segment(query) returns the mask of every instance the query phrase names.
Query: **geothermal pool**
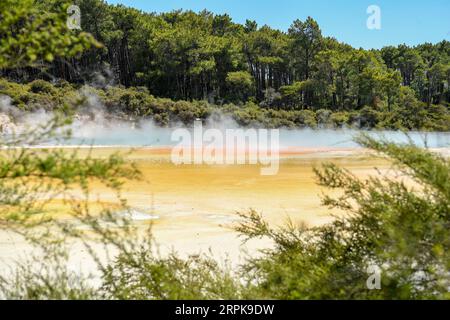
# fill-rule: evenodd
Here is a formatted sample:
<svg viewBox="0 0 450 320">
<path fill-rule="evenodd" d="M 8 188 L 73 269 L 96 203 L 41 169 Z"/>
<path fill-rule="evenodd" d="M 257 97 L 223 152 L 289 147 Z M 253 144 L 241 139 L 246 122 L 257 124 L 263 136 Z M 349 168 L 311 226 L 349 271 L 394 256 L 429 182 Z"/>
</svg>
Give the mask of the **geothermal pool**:
<svg viewBox="0 0 450 320">
<path fill-rule="evenodd" d="M 210 249 L 218 256 L 230 255 L 231 260 L 236 261 L 242 253 L 241 241 L 231 227 L 237 218 L 236 212 L 243 212 L 253 209 L 259 212 L 273 225 L 282 225 L 288 218 L 297 223 L 305 223 L 310 226 L 317 226 L 333 221 L 332 215 L 340 212 L 331 212 L 321 205 L 320 196 L 324 190 L 316 185 L 312 168 L 331 161 L 351 170 L 356 176 L 365 177 L 376 172 L 373 167 L 379 168 L 380 172 L 388 172 L 389 163 L 368 153 L 361 149 L 304 148 L 300 151 L 281 153 L 280 169 L 276 176 L 261 176 L 258 165 L 234 165 L 230 166 L 186 165 L 176 166 L 170 162 L 170 148 L 136 148 L 128 157 L 129 161 L 135 162 L 143 175 L 143 180 L 127 182 L 122 193 L 127 200 L 133 211 L 132 217 L 137 225 L 145 226 L 152 225 L 152 231 L 163 252 L 173 249 L 183 254 L 204 252 Z M 94 149 L 94 156 L 104 157 L 113 152 L 129 150 L 127 148 L 103 147 Z M 93 199 L 98 194 L 103 199 L 114 199 L 114 194 L 101 186 L 93 189 Z M 268 245 L 263 241 L 248 244 L 245 248 L 252 252 L 257 248 Z"/>
<path fill-rule="evenodd" d="M 75 145 L 119 146 L 146 147 L 163 147 L 172 146 L 177 143 L 171 139 L 174 128 L 163 128 L 153 125 L 150 121 L 145 123 L 134 125 L 127 123 L 119 123 L 112 125 L 105 123 L 101 125 L 93 123 L 74 124 L 73 137 L 65 143 Z M 363 131 L 359 130 L 345 129 L 298 129 L 294 130 L 280 129 L 280 147 L 286 149 L 292 147 L 317 148 L 325 147 L 342 148 L 358 148 L 359 146 L 354 142 L 354 138 Z M 364 131 L 374 137 L 385 138 L 393 142 L 402 143 L 406 143 L 411 139 L 416 144 L 420 146 L 427 146 L 431 148 L 445 148 L 450 146 L 450 132 L 422 132 L 414 131 L 407 134 L 397 131 Z M 229 129 L 235 129 L 239 127 L 233 123 L 226 127 L 221 124 L 204 125 L 204 129 L 214 128 L 223 132 Z"/>
<path fill-rule="evenodd" d="M 136 147 L 129 159 L 136 162 L 144 177 L 142 181 L 131 182 L 125 186 L 124 195 L 134 209 L 148 215 L 149 219 L 141 219 L 138 223 L 152 223 L 154 233 L 159 243 L 166 248 L 172 247 L 182 252 L 196 252 L 210 248 L 215 252 L 237 256 L 240 251 L 240 241 L 230 227 L 236 219 L 236 213 L 253 209 L 260 212 L 272 225 L 280 225 L 289 218 L 298 223 L 305 223 L 310 226 L 318 226 L 333 220 L 332 214 L 339 214 L 321 206 L 320 195 L 325 191 L 316 185 L 313 167 L 317 167 L 326 162 L 333 162 L 350 170 L 359 177 L 366 177 L 371 174 L 390 173 L 390 164 L 385 160 L 374 156 L 354 143 L 353 138 L 360 132 L 355 130 L 309 130 L 280 130 L 280 161 L 278 174 L 271 176 L 261 176 L 259 165 L 186 165 L 176 166 L 170 162 L 171 146 L 175 145 L 171 139 L 172 129 L 157 128 L 148 124 L 132 128 L 122 127 L 123 130 L 110 130 L 106 127 L 80 131 L 82 135 L 73 138 L 72 143 L 76 144 L 94 137 L 93 144 L 104 146 L 95 149 L 95 153 L 101 156 L 117 150 L 125 150 L 124 145 Z M 397 142 L 404 143 L 410 139 L 418 145 L 438 149 L 443 153 L 450 145 L 450 133 L 434 133 L 412 132 L 407 136 L 400 132 L 370 132 L 369 134 Z"/>
<path fill-rule="evenodd" d="M 79 131 L 66 147 L 83 144 L 93 146 L 92 155 L 96 157 L 104 157 L 116 151 L 127 152 L 133 148 L 127 159 L 136 163 L 143 175 L 143 180 L 128 182 L 124 187 L 123 195 L 132 209 L 131 217 L 135 223 L 144 227 L 151 225 L 154 236 L 163 253 L 173 249 L 182 254 L 190 254 L 211 250 L 217 257 L 227 257 L 235 263 L 239 260 L 244 249 L 253 254 L 255 249 L 269 245 L 263 241 L 247 243 L 244 247 L 231 226 L 237 219 L 236 213 L 253 209 L 261 213 L 273 225 L 281 225 L 289 218 L 295 222 L 315 226 L 322 225 L 333 220 L 332 214 L 339 214 L 321 206 L 320 195 L 326 191 L 316 185 L 313 169 L 326 162 L 333 162 L 352 171 L 358 178 L 374 174 L 393 174 L 387 161 L 357 146 L 352 140 L 357 131 L 345 130 L 281 130 L 280 135 L 281 154 L 278 174 L 271 176 L 261 176 L 260 165 L 173 165 L 170 156 L 173 144 L 170 139 L 171 130 L 156 128 L 129 128 L 112 130 L 94 127 L 95 129 Z M 418 144 L 424 145 L 426 140 L 428 146 L 449 155 L 450 133 L 410 133 L 410 137 Z M 12 243 L 5 234 L 0 233 L 0 260 L 14 258 L 16 251 L 26 245 L 15 239 Z M 115 197 L 104 187 L 96 186 L 93 190 L 93 199 L 98 194 L 105 202 Z M 396 142 L 407 142 L 407 137 L 401 133 L 383 132 L 383 136 Z M 79 152 L 88 152 L 86 147 Z"/>
</svg>

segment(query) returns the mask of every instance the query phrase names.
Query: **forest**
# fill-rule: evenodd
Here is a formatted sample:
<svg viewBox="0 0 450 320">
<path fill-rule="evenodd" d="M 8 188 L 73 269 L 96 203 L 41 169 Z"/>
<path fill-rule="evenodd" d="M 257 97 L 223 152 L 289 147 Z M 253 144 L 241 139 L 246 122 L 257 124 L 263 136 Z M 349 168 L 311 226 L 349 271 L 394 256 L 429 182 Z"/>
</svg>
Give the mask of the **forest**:
<svg viewBox="0 0 450 320">
<path fill-rule="evenodd" d="M 182 105 L 181 121 L 189 123 L 194 119 L 205 115 L 204 109 L 221 111 L 232 116 L 241 125 L 260 125 L 274 127 L 354 126 L 364 128 L 447 131 L 450 127 L 450 42 L 445 40 L 435 44 L 426 43 L 413 47 L 402 45 L 385 47 L 380 50 L 367 50 L 352 47 L 333 38 L 323 36 L 319 24 L 309 16 L 305 21 L 295 20 L 286 33 L 249 20 L 244 24 L 233 23 L 231 16 L 214 14 L 205 10 L 198 13 L 182 10 L 165 13 L 148 13 L 120 5 L 110 5 L 101 0 L 75 0 L 81 11 L 81 31 L 71 30 L 73 34 L 88 34 L 96 40 L 88 50 L 80 50 L 81 44 L 72 48 L 77 52 L 68 58 L 57 53 L 44 56 L 32 52 L 26 53 L 27 67 L 22 67 L 10 59 L 7 64 L 0 64 L 0 76 L 4 78 L 0 87 L 0 92 L 10 96 L 8 88 L 18 82 L 26 93 L 31 81 L 44 80 L 57 90 L 61 85 L 72 90 L 88 85 L 105 93 L 115 86 L 122 94 L 117 100 L 105 102 L 133 115 L 155 117 L 158 123 L 165 125 L 180 117 L 173 105 Z M 20 31 L 21 23 L 19 19 L 6 30 L 0 31 L 2 45 L 9 41 L 11 46 L 23 36 Z M 37 10 L 44 12 L 61 12 L 61 0 L 36 0 Z M 12 100 L 17 105 L 25 104 L 30 97 L 26 95 Z"/>
<path fill-rule="evenodd" d="M 8 97 L 13 105 L 25 111 L 41 108 L 58 111 L 49 121 L 18 135 L 0 134 L 0 231 L 8 237 L 1 239 L 2 262 L 6 243 L 13 243 L 11 266 L 0 272 L 0 299 L 103 300 L 280 299 L 417 300 L 450 299 L 450 165 L 445 147 L 441 153 L 410 144 L 397 144 L 362 133 L 354 141 L 391 164 L 385 173 L 359 176 L 334 163 L 324 163 L 313 170 L 317 185 L 326 190 L 320 201 L 335 218 L 329 223 L 313 227 L 289 219 L 284 225 L 274 226 L 255 210 L 240 212 L 230 227 L 244 241 L 264 239 L 272 243 L 254 256 L 248 256 L 235 268 L 207 253 L 184 256 L 175 253 L 161 255 L 151 229 L 144 234 L 127 214 L 131 209 L 123 191 L 127 182 L 144 179 L 144 172 L 122 152 L 100 156 L 91 148 L 83 155 L 80 149 L 40 147 L 53 138 L 69 139 L 72 109 L 83 105 L 87 92 L 93 93 L 112 111 L 135 117 L 152 117 L 164 126 L 177 118 L 189 122 L 194 117 L 207 117 L 224 110 L 243 121 L 268 121 L 263 125 L 284 126 L 288 120 L 299 126 L 319 125 L 319 115 L 333 119 L 349 117 L 374 120 L 367 127 L 390 127 L 441 130 L 449 127 L 449 42 L 421 45 L 414 48 L 403 46 L 368 51 L 353 48 L 322 36 L 318 26 L 311 17 L 304 22 L 295 21 L 287 34 L 250 22 L 244 26 L 232 23 L 228 16 L 215 16 L 210 13 L 175 12 L 164 14 L 149 14 L 95 0 L 77 1 L 83 13 L 83 31 L 67 30 L 64 2 L 45 0 L 1 0 L 0 5 L 0 104 Z M 76 272 L 89 261 L 79 259 L 74 270 L 68 263 L 82 249 L 91 258 L 96 269 L 87 274 Z M 368 282 L 372 267 L 378 267 L 380 287 L 376 290 L 369 289 Z M 192 184 L 192 199 L 205 191 L 197 185 Z M 19 250 L 23 241 L 30 245 L 31 250 Z M 248 188 L 247 180 L 242 176 L 242 187 Z"/>
</svg>

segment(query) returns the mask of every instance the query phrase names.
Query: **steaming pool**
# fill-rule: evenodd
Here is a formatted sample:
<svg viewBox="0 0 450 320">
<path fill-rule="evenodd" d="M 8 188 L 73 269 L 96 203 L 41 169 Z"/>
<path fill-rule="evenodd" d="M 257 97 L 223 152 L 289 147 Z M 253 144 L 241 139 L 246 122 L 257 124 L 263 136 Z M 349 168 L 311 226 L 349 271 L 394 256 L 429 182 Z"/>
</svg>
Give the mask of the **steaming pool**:
<svg viewBox="0 0 450 320">
<path fill-rule="evenodd" d="M 321 205 L 320 195 L 325 191 L 316 185 L 313 168 L 327 162 L 333 162 L 348 169 L 357 176 L 362 178 L 375 174 L 392 174 L 389 163 L 358 146 L 352 139 L 359 132 L 354 130 L 280 130 L 280 167 L 277 176 L 260 176 L 260 165 L 174 165 L 169 157 L 174 143 L 171 139 L 172 130 L 152 127 L 122 128 L 93 127 L 88 130 L 74 131 L 75 136 L 65 144 L 67 148 L 83 145 L 79 153 L 87 152 L 90 145 L 94 157 L 104 157 L 115 152 L 132 150 L 127 159 L 136 163 L 143 175 L 143 180 L 127 182 L 122 193 L 133 210 L 128 216 L 138 225 L 146 228 L 150 225 L 161 252 L 168 252 L 174 249 L 181 254 L 204 252 L 210 249 L 217 257 L 227 257 L 236 264 L 243 256 L 243 249 L 253 252 L 258 248 L 269 245 L 264 241 L 250 242 L 243 246 L 237 235 L 230 227 L 237 219 L 236 213 L 253 209 L 259 212 L 273 225 L 283 224 L 287 218 L 313 226 L 323 225 L 333 220 L 332 213 Z M 413 132 L 408 135 L 416 144 L 434 149 L 443 154 L 450 155 L 450 133 L 429 133 Z M 21 246 L 16 238 L 13 245 L 4 234 L 0 234 L 0 259 L 13 257 Z M 408 138 L 402 132 L 370 132 L 396 142 L 407 142 Z M 99 195 L 105 200 L 111 199 L 115 196 L 104 187 L 96 186 L 93 190 L 93 197 Z"/>
<path fill-rule="evenodd" d="M 171 163 L 170 154 L 174 143 L 171 139 L 172 129 L 145 127 L 115 129 L 111 131 L 106 128 L 84 131 L 70 141 L 74 145 L 94 145 L 94 155 L 105 156 L 118 150 L 126 150 L 133 148 L 128 160 L 136 162 L 144 177 L 143 181 L 134 181 L 127 184 L 123 194 L 128 200 L 135 213 L 132 219 L 141 224 L 152 224 L 154 234 L 163 247 L 176 249 L 182 252 L 195 252 L 212 248 L 217 252 L 237 254 L 241 242 L 229 227 L 237 218 L 236 213 L 253 209 L 259 211 L 271 224 L 283 224 L 288 217 L 297 222 L 301 222 L 311 226 L 318 226 L 332 221 L 332 212 L 321 206 L 320 195 L 325 191 L 316 185 L 313 168 L 330 161 L 350 170 L 359 177 L 366 177 L 372 174 L 389 173 L 390 164 L 384 159 L 376 157 L 356 144 L 352 139 L 360 132 L 356 130 L 280 130 L 280 168 L 278 174 L 273 176 L 260 176 L 260 165 L 185 165 L 177 166 Z M 434 133 L 412 132 L 407 136 L 400 132 L 370 132 L 370 134 L 405 144 L 410 139 L 419 145 L 435 149 L 444 154 L 449 154 L 450 133 Z M 108 195 L 106 190 L 95 190 L 104 195 Z"/>
<path fill-rule="evenodd" d="M 75 127 L 73 131 L 73 137 L 64 143 L 71 145 L 117 146 L 126 147 L 165 147 L 172 146 L 177 143 L 171 139 L 174 128 L 163 128 L 157 127 L 150 123 L 144 123 L 136 126 L 128 123 L 124 123 L 114 124 L 113 128 L 105 124 L 101 125 L 93 124 L 84 124 L 79 127 Z M 327 129 L 304 129 L 296 130 L 280 129 L 280 148 L 287 148 L 295 147 L 314 148 L 359 148 L 358 144 L 354 142 L 354 138 L 363 131 L 360 130 L 344 129 L 337 130 Z M 446 148 L 450 146 L 450 132 L 423 132 L 413 131 L 406 134 L 399 131 L 364 131 L 374 137 L 386 138 L 390 141 L 400 143 L 407 143 L 410 138 L 418 146 L 427 146 L 431 148 Z M 218 129 L 223 132 L 226 130 L 224 127 L 213 125 L 205 127 Z M 230 130 L 238 127 L 230 126 Z"/>
</svg>

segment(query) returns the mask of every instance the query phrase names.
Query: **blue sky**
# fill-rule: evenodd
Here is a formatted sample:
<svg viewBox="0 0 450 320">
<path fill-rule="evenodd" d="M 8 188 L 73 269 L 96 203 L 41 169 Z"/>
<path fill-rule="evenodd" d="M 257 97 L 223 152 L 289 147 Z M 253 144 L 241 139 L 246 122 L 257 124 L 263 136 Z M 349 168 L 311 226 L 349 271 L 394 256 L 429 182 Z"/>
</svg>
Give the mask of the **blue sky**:
<svg viewBox="0 0 450 320">
<path fill-rule="evenodd" d="M 288 29 L 293 20 L 298 18 L 304 20 L 307 16 L 311 16 L 318 21 L 325 36 L 332 36 L 355 47 L 372 48 L 379 48 L 386 45 L 395 45 L 403 43 L 411 45 L 426 42 L 438 42 L 444 39 L 450 40 L 450 0 L 289 0 L 107 0 L 108 3 L 117 4 L 121 3 L 148 12 L 165 12 L 177 9 L 190 9 L 197 12 L 206 9 L 215 13 L 228 13 L 235 22 L 243 23 L 247 19 L 255 20 L 261 25 L 266 24 L 274 28 L 284 30 Z M 369 16 L 366 12 L 369 5 L 378 5 L 381 10 L 381 30 L 369 30 L 366 26 L 366 22 Z"/>
</svg>

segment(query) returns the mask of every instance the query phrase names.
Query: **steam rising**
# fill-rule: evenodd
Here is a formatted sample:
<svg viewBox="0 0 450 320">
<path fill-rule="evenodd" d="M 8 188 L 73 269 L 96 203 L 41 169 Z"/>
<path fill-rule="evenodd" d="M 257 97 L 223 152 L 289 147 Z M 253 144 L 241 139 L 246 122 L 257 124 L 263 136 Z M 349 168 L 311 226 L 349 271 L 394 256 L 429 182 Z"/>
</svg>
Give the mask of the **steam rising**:
<svg viewBox="0 0 450 320">
<path fill-rule="evenodd" d="M 68 145 L 122 146 L 138 146 L 142 147 L 165 146 L 172 146 L 177 143 L 171 140 L 171 135 L 174 129 L 184 126 L 180 124 L 164 128 L 157 125 L 150 119 L 138 120 L 130 120 L 122 119 L 107 111 L 96 95 L 82 89 L 81 93 L 86 97 L 86 102 L 79 110 L 70 126 L 72 133 L 72 138 L 64 143 Z M 280 129 L 280 145 L 281 149 L 293 147 L 316 148 L 327 147 L 340 148 L 359 147 L 353 141 L 354 136 L 358 134 L 358 130 L 344 129 L 335 130 L 327 129 L 298 129 L 294 130 Z M 52 113 L 41 109 L 33 112 L 23 111 L 13 106 L 9 96 L 0 96 L 0 135 L 9 135 L 22 132 L 28 128 L 32 128 L 47 123 L 52 117 Z M 450 147 L 450 133 L 432 133 L 410 132 L 409 136 L 416 144 L 436 148 Z M 204 119 L 204 129 L 213 128 L 222 130 L 239 128 L 238 124 L 230 117 L 216 113 L 211 119 Z M 384 131 L 372 133 L 379 135 L 396 142 L 404 143 L 408 142 L 408 138 L 403 132 Z"/>
</svg>

